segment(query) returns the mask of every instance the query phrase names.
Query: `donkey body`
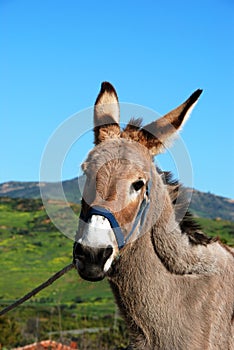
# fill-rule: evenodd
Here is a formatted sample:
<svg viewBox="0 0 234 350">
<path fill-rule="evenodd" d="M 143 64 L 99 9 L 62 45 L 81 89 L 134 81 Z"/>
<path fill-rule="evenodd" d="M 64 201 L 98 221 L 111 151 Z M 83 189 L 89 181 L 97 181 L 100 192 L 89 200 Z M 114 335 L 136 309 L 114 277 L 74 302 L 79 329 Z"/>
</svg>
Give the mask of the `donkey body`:
<svg viewBox="0 0 234 350">
<path fill-rule="evenodd" d="M 233 269 L 234 257 L 233 252 L 217 240 L 211 240 L 204 235 L 198 226 L 194 224 L 182 201 L 179 201 L 180 187 L 175 183 L 169 181 L 154 167 L 153 158 L 182 125 L 202 92 L 198 90 L 180 106 L 160 119 L 142 128 L 139 121 L 132 122 L 122 131 L 119 126 L 119 108 L 117 95 L 113 87 L 108 83 L 103 83 L 95 105 L 94 116 L 95 147 L 89 154 L 83 165 L 83 169 L 87 177 L 83 196 L 81 213 L 74 250 L 74 260 L 80 276 L 92 282 L 107 277 L 119 307 L 125 319 L 131 335 L 131 344 L 129 349 L 198 350 L 209 349 L 234 350 L 234 273 Z"/>
</svg>

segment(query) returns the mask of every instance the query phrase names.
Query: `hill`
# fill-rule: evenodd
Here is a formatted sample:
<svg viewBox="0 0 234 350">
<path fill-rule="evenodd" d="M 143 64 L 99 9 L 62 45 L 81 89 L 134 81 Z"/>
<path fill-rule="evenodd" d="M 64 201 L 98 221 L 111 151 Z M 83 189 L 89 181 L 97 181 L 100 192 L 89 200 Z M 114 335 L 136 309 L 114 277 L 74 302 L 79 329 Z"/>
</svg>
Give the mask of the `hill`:
<svg viewBox="0 0 234 350">
<path fill-rule="evenodd" d="M 60 279 L 20 307 L 11 312 L 4 318 L 0 318 L 0 342 L 7 349 L 32 342 L 36 339 L 41 340 L 50 337 L 57 341 L 62 339 L 69 341 L 76 340 L 81 349 L 117 349 L 121 343 L 124 348 L 128 342 L 128 336 L 123 322 L 116 311 L 114 299 L 106 280 L 95 283 L 90 283 L 80 279 L 75 271 L 71 271 Z M 0 282 L 0 309 L 23 295 L 44 281 L 54 273 L 71 262 L 73 242 L 58 231 L 54 226 L 47 215 L 42 203 L 41 199 L 30 199 L 1 197 L 0 202 L 0 263 L 1 267 Z M 196 218 L 209 236 L 219 236 L 224 242 L 234 246 L 234 223 L 230 221 L 214 220 L 203 218 Z M 94 334 L 79 332 L 88 328 L 99 330 Z M 78 215 L 80 208 L 80 204 L 72 204 L 72 208 Z M 72 336 L 72 331 L 80 330 Z M 64 330 L 69 330 L 65 336 Z"/>
<path fill-rule="evenodd" d="M 213 219 L 220 218 L 223 220 L 227 220 L 234 221 L 234 200 L 209 193 L 202 192 L 194 189 L 186 188 L 189 193 L 193 192 L 190 205 L 190 209 L 195 216 Z M 49 198 L 59 200 L 61 197 L 58 192 L 58 183 L 43 182 L 39 183 L 35 182 L 12 182 L 14 181 L 0 184 L 0 197 L 21 198 L 40 198 L 40 188 L 43 188 L 43 192 L 47 194 Z M 83 178 L 73 178 L 75 179 L 67 180 L 62 182 L 63 189 L 68 202 L 76 203 L 80 203 L 81 195 L 78 184 L 78 180 L 82 184 Z"/>
<path fill-rule="evenodd" d="M 55 182 L 23 182 L 12 181 L 0 184 L 0 197 L 19 198 L 35 199 L 41 197 L 41 193 L 40 191 L 42 187 L 45 193 L 46 192 L 49 198 L 58 200 L 62 198 L 60 196 L 58 193 L 58 187 L 59 183 Z M 74 178 L 74 179 L 63 181 L 62 184 L 67 200 L 74 203 L 80 203 L 81 197 L 78 184 L 78 178 Z"/>
<path fill-rule="evenodd" d="M 192 194 L 192 198 L 190 206 L 191 211 L 195 216 L 200 217 L 214 219 L 218 219 L 234 221 L 234 200 L 220 196 L 218 196 L 208 192 L 207 193 L 199 191 L 194 189 Z M 191 191 L 189 188 L 187 191 Z"/>
<path fill-rule="evenodd" d="M 107 281 L 98 282 L 93 284 L 80 279 L 75 270 L 68 273 L 24 304 L 0 319 L 0 348 L 11 349 L 17 346 L 29 344 L 37 339 L 42 340 L 51 337 L 55 340 L 72 341 L 72 334 L 60 336 L 64 330 L 101 329 L 97 334 L 87 334 L 76 335 L 80 348 L 86 348 L 84 343 L 89 343 L 89 349 L 106 348 L 96 345 L 108 338 L 109 331 L 104 330 L 113 326 L 116 309 L 114 300 Z M 40 199 L 26 199 L 1 197 L 0 202 L 0 263 L 1 267 L 0 282 L 0 309 L 22 296 L 46 280 L 54 273 L 58 271 L 72 261 L 73 242 L 55 229 L 47 215 Z M 116 346 L 120 341 L 118 331 L 113 335 Z M 80 205 L 73 205 L 73 210 L 79 213 Z"/>
</svg>

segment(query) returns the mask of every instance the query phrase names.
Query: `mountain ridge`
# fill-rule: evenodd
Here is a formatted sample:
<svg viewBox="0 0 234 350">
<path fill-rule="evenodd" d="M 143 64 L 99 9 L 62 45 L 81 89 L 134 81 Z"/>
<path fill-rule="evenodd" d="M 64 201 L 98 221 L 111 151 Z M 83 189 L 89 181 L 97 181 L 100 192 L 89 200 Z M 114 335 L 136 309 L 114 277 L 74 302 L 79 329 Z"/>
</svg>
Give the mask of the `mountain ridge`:
<svg viewBox="0 0 234 350">
<path fill-rule="evenodd" d="M 192 194 L 191 202 L 189 207 L 191 211 L 195 216 L 213 219 L 219 219 L 234 221 L 234 200 L 229 198 L 213 194 L 209 192 L 204 192 L 194 189 L 185 187 L 186 192 L 190 195 Z M 21 198 L 30 198 L 35 199 L 41 197 L 41 188 L 43 188 L 43 193 L 51 199 L 62 200 L 58 190 L 59 182 L 36 182 L 8 181 L 0 184 L 0 197 Z M 72 179 L 63 181 L 62 185 L 67 201 L 74 203 L 80 203 L 81 199 L 81 195 L 78 183 L 82 182 L 82 177 L 78 178 L 77 177 Z"/>
</svg>

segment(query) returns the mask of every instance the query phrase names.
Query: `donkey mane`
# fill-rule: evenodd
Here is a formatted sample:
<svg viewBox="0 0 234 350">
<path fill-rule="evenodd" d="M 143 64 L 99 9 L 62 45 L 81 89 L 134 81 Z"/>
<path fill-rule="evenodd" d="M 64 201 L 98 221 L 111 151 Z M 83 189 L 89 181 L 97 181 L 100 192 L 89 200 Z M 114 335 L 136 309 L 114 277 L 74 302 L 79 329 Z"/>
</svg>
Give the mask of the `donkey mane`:
<svg viewBox="0 0 234 350">
<path fill-rule="evenodd" d="M 185 209 L 188 207 L 188 200 L 186 190 L 179 182 L 180 181 L 173 179 L 172 172 L 161 171 L 158 167 L 157 169 L 158 173 L 162 175 L 163 182 L 167 187 L 170 196 L 171 202 L 174 208 L 175 212 L 176 220 L 179 224 L 182 233 L 187 235 L 191 244 L 197 244 L 206 245 L 212 243 L 218 240 L 217 238 L 208 237 L 202 230 L 201 225 L 196 222 L 192 214 L 189 209 Z M 185 211 L 185 215 L 181 219 L 179 215 L 181 211 Z"/>
</svg>

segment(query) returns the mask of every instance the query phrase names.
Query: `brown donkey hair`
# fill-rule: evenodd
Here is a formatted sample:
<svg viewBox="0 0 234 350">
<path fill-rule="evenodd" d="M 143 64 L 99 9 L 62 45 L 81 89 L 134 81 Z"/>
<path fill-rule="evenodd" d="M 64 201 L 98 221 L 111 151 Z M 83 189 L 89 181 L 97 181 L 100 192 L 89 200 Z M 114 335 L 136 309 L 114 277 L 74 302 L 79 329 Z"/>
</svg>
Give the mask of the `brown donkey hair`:
<svg viewBox="0 0 234 350">
<path fill-rule="evenodd" d="M 97 212 L 91 218 L 93 226 L 87 221 L 80 220 L 74 247 L 74 258 L 78 272 L 83 278 L 93 281 L 106 277 L 115 296 L 116 302 L 129 329 L 131 340 L 128 349 L 153 350 L 234 350 L 234 268 L 233 250 L 220 242 L 218 238 L 208 238 L 189 212 L 185 192 L 178 181 L 173 180 L 170 172 L 163 172 L 153 164 L 153 157 L 162 150 L 182 127 L 200 95 L 202 90 L 197 90 L 181 105 L 157 120 L 143 127 L 141 119 L 131 120 L 123 131 L 119 124 L 120 110 L 116 91 L 110 83 L 104 82 L 94 107 L 94 148 L 89 154 L 83 165 L 83 169 L 87 176 L 82 203 L 81 213 L 84 214 L 96 206 L 114 214 L 119 226 L 125 228 L 124 234 L 130 231 L 137 214 L 142 207 L 142 203 L 147 203 L 144 219 L 137 227 L 141 234 L 135 237 L 122 247 L 117 245 L 111 220 Z M 104 222 L 107 233 L 103 234 L 104 230 L 99 229 Z M 147 193 L 149 182 L 151 182 L 151 191 Z M 139 187 L 134 187 L 138 180 Z M 88 204 L 86 197 L 90 200 Z"/>
</svg>

